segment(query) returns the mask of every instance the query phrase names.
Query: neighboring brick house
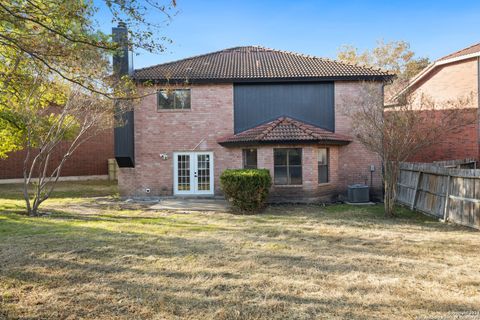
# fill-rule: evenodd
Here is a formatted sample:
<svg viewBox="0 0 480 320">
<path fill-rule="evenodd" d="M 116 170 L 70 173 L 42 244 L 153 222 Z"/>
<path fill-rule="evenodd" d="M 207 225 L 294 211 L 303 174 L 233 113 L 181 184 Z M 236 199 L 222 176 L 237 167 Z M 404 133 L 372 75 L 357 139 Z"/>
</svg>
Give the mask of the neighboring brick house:
<svg viewBox="0 0 480 320">
<path fill-rule="evenodd" d="M 428 162 L 444 160 L 464 159 L 468 158 L 479 159 L 480 146 L 478 116 L 479 118 L 479 97 L 478 97 L 480 82 L 480 43 L 479 43 L 453 53 L 439 59 L 426 68 L 410 81 L 409 85 L 397 94 L 392 100 L 394 102 L 403 95 L 410 94 L 417 96 L 424 94 L 438 102 L 450 100 L 473 95 L 473 99 L 470 106 L 466 106 L 465 110 L 473 119 L 477 119 L 473 125 L 467 125 L 458 133 L 451 134 L 446 138 L 423 150 L 410 159 L 411 161 L 422 162 Z"/>
<path fill-rule="evenodd" d="M 106 178 L 108 174 L 108 159 L 114 158 L 113 141 L 113 128 L 95 136 L 81 145 L 79 147 L 65 163 L 61 173 L 61 177 L 74 177 L 95 178 Z M 26 151 L 11 152 L 6 159 L 0 159 L 0 179 L 9 179 L 4 182 L 10 181 L 13 179 L 17 180 L 23 177 L 23 163 L 26 155 Z M 53 154 L 51 159 L 52 163 L 52 167 L 61 160 L 68 147 L 68 143 L 61 143 Z"/>
<path fill-rule="evenodd" d="M 381 194 L 381 163 L 378 157 L 367 150 L 350 135 L 350 121 L 342 112 L 342 108 L 355 108 L 361 96 L 362 81 L 376 81 L 381 96 L 384 81 L 389 80 L 392 76 L 382 71 L 299 54 L 253 46 L 246 46 L 227 49 L 195 57 L 136 70 L 132 74 L 143 97 L 126 117 L 127 121 L 124 127 L 116 128 L 116 155 L 120 168 L 118 178 L 122 196 L 201 196 L 221 194 L 219 177 L 226 168 L 268 168 L 273 179 L 270 201 L 332 201 L 346 191 L 347 185 L 357 183 L 371 184 L 377 196 Z"/>
</svg>

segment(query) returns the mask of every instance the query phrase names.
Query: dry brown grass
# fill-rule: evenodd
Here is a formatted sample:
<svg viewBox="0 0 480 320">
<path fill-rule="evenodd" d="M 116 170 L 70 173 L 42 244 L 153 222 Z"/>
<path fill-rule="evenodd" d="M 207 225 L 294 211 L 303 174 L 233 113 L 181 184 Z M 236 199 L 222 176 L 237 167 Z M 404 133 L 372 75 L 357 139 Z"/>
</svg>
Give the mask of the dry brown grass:
<svg viewBox="0 0 480 320">
<path fill-rule="evenodd" d="M 444 316 L 448 318 L 461 311 L 473 311 L 480 315 L 480 232 L 443 224 L 403 210 L 401 219 L 383 220 L 380 206 L 361 208 L 341 205 L 328 207 L 308 206 L 273 206 L 261 215 L 241 216 L 224 213 L 177 214 L 170 212 L 156 212 L 136 207 L 124 207 L 113 199 L 70 198 L 60 197 L 47 203 L 48 210 L 56 213 L 42 218 L 29 218 L 11 213 L 0 213 L 0 318 L 13 319 L 405 319 L 426 316 Z M 12 197 L 0 201 L 0 207 L 8 211 L 18 201 Z"/>
</svg>

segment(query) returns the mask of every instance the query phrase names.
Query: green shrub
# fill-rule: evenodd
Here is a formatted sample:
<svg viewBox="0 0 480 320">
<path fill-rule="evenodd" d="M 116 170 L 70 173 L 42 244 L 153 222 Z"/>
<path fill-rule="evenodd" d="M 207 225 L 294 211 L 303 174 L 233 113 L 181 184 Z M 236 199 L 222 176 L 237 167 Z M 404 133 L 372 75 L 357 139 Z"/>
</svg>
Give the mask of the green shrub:
<svg viewBox="0 0 480 320">
<path fill-rule="evenodd" d="M 269 171 L 266 169 L 227 169 L 221 174 L 220 179 L 221 187 L 227 200 L 232 204 L 234 208 L 243 212 L 247 212 L 252 213 L 264 207 L 269 191 L 271 184 L 271 177 Z"/>
</svg>

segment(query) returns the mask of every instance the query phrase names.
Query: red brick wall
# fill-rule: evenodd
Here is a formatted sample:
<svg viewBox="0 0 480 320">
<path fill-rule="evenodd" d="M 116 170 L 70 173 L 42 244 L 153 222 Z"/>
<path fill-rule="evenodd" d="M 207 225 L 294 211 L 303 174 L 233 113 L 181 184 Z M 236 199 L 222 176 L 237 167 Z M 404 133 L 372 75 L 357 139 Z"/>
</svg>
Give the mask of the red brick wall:
<svg viewBox="0 0 480 320">
<path fill-rule="evenodd" d="M 153 196 L 173 194 L 173 153 L 179 151 L 212 151 L 214 155 L 215 193 L 220 195 L 219 177 L 222 171 L 228 168 L 242 168 L 242 148 L 226 148 L 219 145 L 216 140 L 233 133 L 233 84 L 212 84 L 210 85 L 196 85 L 191 87 L 191 109 L 183 111 L 156 111 L 156 96 L 153 94 L 146 97 L 135 107 L 135 142 L 136 168 L 120 168 L 119 179 L 120 193 L 125 196 Z M 378 189 L 382 185 L 378 174 L 380 169 L 378 158 L 367 151 L 356 141 L 347 146 L 330 146 L 330 183 L 319 185 L 318 181 L 316 145 L 294 145 L 290 147 L 303 147 L 303 185 L 299 187 L 287 187 L 273 186 L 272 191 L 272 200 L 300 201 L 306 199 L 329 201 L 335 199 L 339 192 L 344 192 L 347 184 L 364 182 L 363 177 L 369 169 L 369 164 L 375 164 L 377 169 L 374 179 L 374 186 Z M 350 104 L 358 98 L 359 82 L 340 82 L 335 85 L 336 109 L 345 104 Z M 289 147 L 284 145 L 274 146 L 258 146 L 258 167 L 269 169 L 273 177 L 273 147 Z M 336 111 L 336 126 L 338 132 L 349 133 L 348 120 Z M 168 154 L 168 160 L 162 160 L 160 154 Z M 147 188 L 151 191 L 148 195 Z"/>
<path fill-rule="evenodd" d="M 466 110 L 473 119 L 478 119 L 478 74 L 477 59 L 473 58 L 440 66 L 433 71 L 412 88 L 412 93 L 418 96 L 423 93 L 440 103 L 446 100 L 450 100 L 473 94 L 473 100 Z M 475 125 L 466 125 L 461 132 L 451 134 L 429 147 L 424 149 L 409 160 L 419 162 L 429 162 L 441 160 L 448 160 L 470 158 L 479 159 L 479 128 L 477 120 Z M 430 117 L 435 120 L 435 115 Z"/>
<path fill-rule="evenodd" d="M 359 142 L 355 140 L 348 145 L 339 149 L 338 163 L 339 179 L 338 186 L 340 190 L 345 190 L 348 185 L 360 183 L 362 184 L 366 183 L 373 188 L 372 193 L 375 198 L 380 198 L 382 194 L 382 178 L 381 176 L 382 164 L 379 156 L 371 152 Z M 351 110 L 357 108 L 362 99 L 360 87 L 363 83 L 355 82 L 335 82 L 335 128 L 336 132 L 353 137 L 351 130 L 351 119 L 345 115 L 345 107 Z M 378 90 L 380 95 L 382 91 L 382 84 L 378 83 Z M 373 164 L 375 171 L 371 175 L 370 168 Z"/>
<path fill-rule="evenodd" d="M 214 151 L 215 189 L 219 192 L 219 176 L 224 169 L 240 167 L 242 163 L 240 151 L 224 148 L 216 142 L 218 138 L 233 133 L 233 84 L 218 84 L 216 85 L 199 85 L 191 88 L 191 109 L 182 111 L 171 111 L 167 110 L 157 111 L 155 93 L 146 97 L 135 107 L 135 168 L 122 168 L 119 173 L 119 184 L 121 195 L 147 196 L 144 189 L 149 188 L 152 195 L 173 195 L 173 151 Z M 169 156 L 169 160 L 162 160 L 160 156 L 163 152 Z"/>
<path fill-rule="evenodd" d="M 474 124 L 465 125 L 462 129 L 457 132 L 450 133 L 429 146 L 424 148 L 409 159 L 409 161 L 416 162 L 430 162 L 444 160 L 450 160 L 471 158 L 478 159 L 479 146 L 478 143 L 478 122 L 476 121 L 478 118 L 478 108 L 471 108 L 460 110 L 467 114 L 466 118 L 468 123 L 477 122 Z M 441 118 L 430 114 L 429 117 L 435 124 L 435 119 Z M 437 113 L 442 111 L 436 111 Z"/>
<path fill-rule="evenodd" d="M 80 146 L 66 162 L 62 171 L 62 176 L 76 176 L 99 175 L 104 175 L 108 174 L 108 159 L 114 158 L 113 143 L 113 128 L 97 135 Z M 23 163 L 25 155 L 25 151 L 19 151 L 9 154 L 8 158 L 0 161 L 0 179 L 10 179 L 23 177 Z M 59 161 L 68 148 L 68 144 L 63 143 L 57 149 L 52 158 L 52 166 Z"/>
<path fill-rule="evenodd" d="M 303 145 L 280 145 L 276 145 L 257 147 L 258 167 L 269 169 L 273 179 L 274 168 L 273 161 L 273 148 L 302 148 L 302 186 L 279 186 L 273 185 L 271 192 L 270 201 L 277 202 L 318 201 L 324 201 L 329 202 L 337 199 L 338 190 L 338 149 L 341 148 L 337 146 Z M 325 183 L 319 184 L 318 179 L 318 162 L 317 150 L 324 147 L 329 148 L 329 182 Z"/>
</svg>

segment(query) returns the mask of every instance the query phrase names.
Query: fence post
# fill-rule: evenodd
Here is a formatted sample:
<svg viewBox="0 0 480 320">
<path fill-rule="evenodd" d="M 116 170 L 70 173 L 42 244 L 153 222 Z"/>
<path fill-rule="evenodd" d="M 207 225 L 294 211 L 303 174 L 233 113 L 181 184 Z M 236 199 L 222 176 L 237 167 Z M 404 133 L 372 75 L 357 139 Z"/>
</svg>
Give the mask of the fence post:
<svg viewBox="0 0 480 320">
<path fill-rule="evenodd" d="M 117 180 L 117 164 L 115 159 L 108 159 L 108 178 L 110 181 Z"/>
<path fill-rule="evenodd" d="M 416 184 L 414 195 L 413 197 L 411 206 L 411 210 L 414 210 L 416 202 L 418 191 L 420 183 L 420 180 L 422 175 L 422 171 L 419 171 L 419 172 Z"/>
<path fill-rule="evenodd" d="M 445 200 L 444 209 L 443 222 L 447 222 L 448 216 L 448 210 L 450 194 L 450 189 L 451 177 L 449 174 L 447 177 L 447 183 L 446 196 Z"/>
</svg>

